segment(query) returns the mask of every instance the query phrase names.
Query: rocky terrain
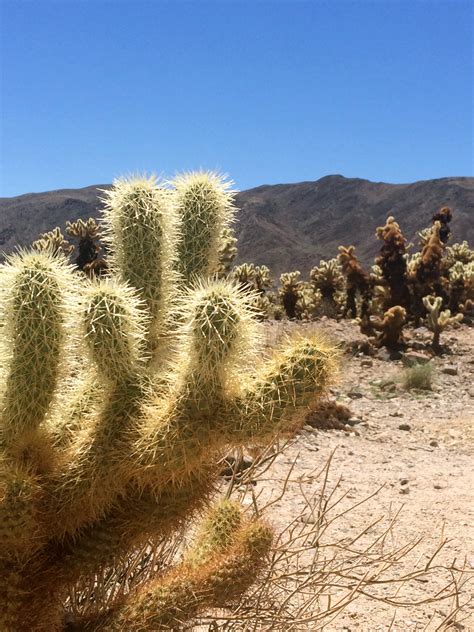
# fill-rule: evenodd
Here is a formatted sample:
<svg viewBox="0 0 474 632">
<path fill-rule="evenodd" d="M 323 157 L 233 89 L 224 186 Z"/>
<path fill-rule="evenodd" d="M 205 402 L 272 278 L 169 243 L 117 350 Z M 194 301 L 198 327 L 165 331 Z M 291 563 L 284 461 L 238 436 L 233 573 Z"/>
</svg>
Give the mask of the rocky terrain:
<svg viewBox="0 0 474 632">
<path fill-rule="evenodd" d="M 262 186 L 237 194 L 236 204 L 241 210 L 236 228 L 239 251 L 237 263 L 248 261 L 269 266 L 275 276 L 284 271 L 299 269 L 305 275 L 320 259 L 334 257 L 340 244 L 354 244 L 361 261 L 368 263 L 380 246 L 374 236 L 375 229 L 391 214 L 395 216 L 407 238 L 414 241 L 418 230 L 430 225 L 433 213 L 448 204 L 455 212 L 452 224 L 453 241 L 474 241 L 474 178 L 454 177 L 403 184 L 376 183 L 365 180 L 333 175 L 311 182 Z M 97 185 L 80 189 L 67 189 L 0 199 L 0 251 L 8 252 L 18 245 L 27 245 L 41 233 L 79 218 L 98 217 L 100 205 L 98 194 L 108 185 Z"/>
<path fill-rule="evenodd" d="M 393 541 L 399 544 L 424 538 L 417 553 L 407 556 L 406 563 L 421 566 L 443 537 L 448 540 L 440 555 L 439 564 L 450 564 L 455 559 L 460 566 L 465 562 L 468 572 L 474 573 L 474 340 L 471 328 L 463 326 L 444 334 L 450 353 L 429 360 L 433 368 L 433 390 L 406 390 L 402 384 L 406 360 L 389 361 L 381 356 L 372 357 L 344 352 L 340 377 L 332 392 L 336 400 L 351 408 L 351 422 L 340 429 L 321 430 L 307 425 L 292 447 L 279 456 L 261 484 L 265 494 L 271 496 L 285 478 L 290 463 L 296 458 L 294 478 L 283 501 L 272 509 L 273 520 L 282 528 L 305 507 L 297 481 L 298 477 L 323 465 L 334 451 L 328 483 L 339 486 L 345 508 L 355 505 L 381 488 L 377 494 L 348 514 L 347 518 L 333 527 L 336 540 L 363 528 L 379 517 L 383 521 L 369 530 L 376 536 L 384 520 L 401 510 L 393 532 Z M 449 610 L 448 603 L 422 605 L 416 608 L 400 608 L 381 602 L 374 603 L 362 597 L 352 603 L 344 614 L 323 629 L 350 632 L 412 632 L 424 630 L 474 630 L 474 606 L 472 602 L 463 609 L 463 616 L 450 622 L 442 622 Z M 284 330 L 295 328 L 322 331 L 346 349 L 361 336 L 357 327 L 346 321 L 323 320 L 305 325 L 274 323 L 267 325 L 268 342 L 271 346 Z M 443 586 L 443 573 L 426 585 L 414 582 L 419 595 L 433 594 Z M 429 338 L 429 332 L 422 327 L 412 333 L 420 348 Z M 474 587 L 471 581 L 461 598 L 466 602 Z M 307 494 L 316 491 L 320 482 L 315 481 L 313 491 L 308 484 Z"/>
</svg>

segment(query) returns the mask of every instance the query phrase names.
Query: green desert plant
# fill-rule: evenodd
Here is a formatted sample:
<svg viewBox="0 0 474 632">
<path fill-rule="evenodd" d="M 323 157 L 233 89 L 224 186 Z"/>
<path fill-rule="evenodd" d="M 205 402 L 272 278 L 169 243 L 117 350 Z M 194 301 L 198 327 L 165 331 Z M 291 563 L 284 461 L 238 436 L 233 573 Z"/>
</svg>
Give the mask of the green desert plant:
<svg viewBox="0 0 474 632">
<path fill-rule="evenodd" d="M 250 296 L 228 281 L 207 278 L 217 270 L 219 237 L 235 215 L 228 184 L 215 174 L 193 174 L 177 178 L 174 189 L 160 187 L 154 178 L 120 179 L 105 195 L 104 229 L 110 247 L 109 274 L 100 280 L 77 276 L 60 253 L 31 250 L 10 257 L 0 269 L 1 314 L 0 461 L 0 630 L 7 632 L 55 632 L 68 629 L 138 631 L 179 628 L 198 614 L 239 598 L 258 577 L 272 543 L 272 530 L 262 520 L 243 516 L 239 508 L 224 501 L 210 507 L 222 457 L 236 446 L 272 442 L 278 434 L 302 423 L 308 406 L 326 392 L 334 374 L 335 350 L 318 337 L 289 339 L 270 359 L 261 359 L 262 339 Z M 169 569 L 157 565 L 157 573 L 137 589 L 110 601 L 109 569 L 128 562 L 136 549 L 146 545 L 153 552 L 203 512 L 205 516 L 181 562 Z M 89 585 L 91 610 L 75 619 L 71 607 L 76 584 Z"/>
<path fill-rule="evenodd" d="M 433 372 L 433 367 L 429 362 L 424 364 L 417 364 L 411 367 L 404 369 L 402 376 L 402 381 L 403 387 L 407 390 L 432 390 Z"/>
</svg>

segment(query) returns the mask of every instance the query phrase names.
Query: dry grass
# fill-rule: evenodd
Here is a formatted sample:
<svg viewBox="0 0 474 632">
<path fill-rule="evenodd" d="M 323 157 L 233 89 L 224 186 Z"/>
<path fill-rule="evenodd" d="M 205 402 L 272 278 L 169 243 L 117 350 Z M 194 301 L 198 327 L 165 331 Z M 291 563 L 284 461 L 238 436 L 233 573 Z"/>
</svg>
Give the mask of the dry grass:
<svg viewBox="0 0 474 632">
<path fill-rule="evenodd" d="M 237 498 L 253 514 L 270 520 L 292 485 L 298 485 L 305 506 L 277 536 L 274 548 L 265 571 L 253 588 L 236 604 L 229 604 L 228 609 L 209 613 L 184 629 L 208 631 L 316 631 L 326 629 L 355 600 L 361 598 L 384 603 L 393 616 L 391 631 L 398 608 L 443 604 L 444 615 L 430 618 L 424 630 L 432 632 L 444 630 L 463 621 L 468 598 L 466 588 L 471 576 L 463 564 L 455 561 L 449 566 L 438 564 L 438 557 L 446 542 L 442 534 L 435 549 L 427 551 L 419 538 L 398 545 L 396 535 L 398 513 L 367 522 L 363 529 L 342 536 L 338 526 L 357 508 L 369 502 L 381 490 L 375 490 L 372 495 L 348 506 L 338 483 L 328 485 L 331 459 L 319 470 L 298 477 L 294 462 L 289 467 L 287 476 L 271 499 L 264 501 L 256 489 L 263 490 L 265 474 L 287 444 L 259 452 L 254 448 L 255 463 L 243 472 L 235 472 L 224 492 L 226 496 Z M 192 528 L 188 533 L 169 541 L 151 543 L 113 569 L 104 569 L 98 585 L 104 585 L 106 594 L 96 595 L 96 586 L 78 586 L 70 598 L 69 608 L 75 615 L 91 609 L 98 600 L 102 607 L 167 569 L 179 560 L 185 542 L 192 534 Z M 430 583 L 438 585 L 441 577 L 443 589 L 429 592 Z M 308 482 L 315 491 L 307 495 Z"/>
<path fill-rule="evenodd" d="M 432 365 L 428 363 L 424 364 L 417 364 L 412 367 L 404 369 L 402 377 L 402 385 L 407 390 L 432 390 L 434 369 Z"/>
</svg>

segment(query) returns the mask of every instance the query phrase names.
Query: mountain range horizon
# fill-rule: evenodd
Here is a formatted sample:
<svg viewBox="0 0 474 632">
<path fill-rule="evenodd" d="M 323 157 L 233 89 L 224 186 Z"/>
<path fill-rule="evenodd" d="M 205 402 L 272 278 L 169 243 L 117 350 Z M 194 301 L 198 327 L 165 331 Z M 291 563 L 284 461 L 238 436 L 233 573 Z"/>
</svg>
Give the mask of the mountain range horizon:
<svg viewBox="0 0 474 632">
<path fill-rule="evenodd" d="M 361 178 L 351 178 L 338 174 L 331 174 L 314 181 L 274 184 L 264 184 L 236 193 L 236 205 L 239 210 L 236 225 L 239 253 L 237 262 L 249 261 L 261 265 L 268 265 L 274 274 L 296 269 L 305 274 L 321 260 L 336 256 L 338 245 L 354 244 L 359 258 L 367 264 L 381 246 L 374 235 L 376 227 L 384 223 L 388 215 L 394 215 L 409 242 L 416 240 L 416 232 L 431 224 L 431 216 L 443 206 L 451 206 L 454 216 L 452 224 L 453 242 L 466 240 L 472 243 L 474 236 L 474 176 L 451 176 L 402 184 L 372 181 Z M 89 217 L 100 218 L 100 190 L 110 188 L 111 184 L 98 184 L 90 186 L 21 194 L 17 196 L 0 198 L 0 250 L 6 253 L 28 245 L 42 233 L 59 225 L 63 230 L 66 222 Z"/>
</svg>

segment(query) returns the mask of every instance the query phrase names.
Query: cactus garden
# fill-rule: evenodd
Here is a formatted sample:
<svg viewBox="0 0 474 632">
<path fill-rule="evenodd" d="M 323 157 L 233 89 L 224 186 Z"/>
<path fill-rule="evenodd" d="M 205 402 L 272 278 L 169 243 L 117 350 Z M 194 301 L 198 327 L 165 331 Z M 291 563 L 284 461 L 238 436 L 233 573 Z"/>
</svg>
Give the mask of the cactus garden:
<svg viewBox="0 0 474 632">
<path fill-rule="evenodd" d="M 454 242 L 449 226 L 453 211 L 442 207 L 414 249 L 392 215 L 374 234 L 381 247 L 372 267 L 364 267 L 353 244 L 341 245 L 332 259 L 315 262 L 306 279 L 297 269 L 275 278 L 268 266 L 235 262 L 239 250 L 233 228 L 238 217 L 230 182 L 215 173 L 197 171 L 164 182 L 148 176 L 118 179 L 103 195 L 101 220 L 80 219 L 41 235 L 28 247 L 8 256 L 0 271 L 1 312 L 0 469 L 0 631 L 15 632 L 202 630 L 326 630 L 335 617 L 360 618 L 364 629 L 367 621 L 353 603 L 367 600 L 388 619 L 399 606 L 439 626 L 466 615 L 466 563 L 448 561 L 433 543 L 420 566 L 412 557 L 414 545 L 399 542 L 393 516 L 373 517 L 377 467 L 386 471 L 401 495 L 417 485 L 406 471 L 408 449 L 427 468 L 427 454 L 444 447 L 449 460 L 453 452 L 449 437 L 459 438 L 462 471 L 452 471 L 467 488 L 468 457 L 473 438 L 457 418 L 473 407 L 472 365 L 462 359 L 473 351 L 474 254 L 467 243 Z M 371 472 L 363 487 L 368 499 L 360 511 L 360 494 L 349 488 L 341 496 L 335 474 L 357 481 L 356 469 Z M 425 431 L 403 423 L 406 414 L 425 414 L 428 406 L 442 423 Z M 444 388 L 459 392 L 457 405 L 442 400 Z M 423 375 L 403 374 L 411 365 L 429 364 Z M 388 428 L 401 435 L 395 449 L 384 434 Z M 344 522 L 346 513 L 353 516 L 350 534 L 343 538 Z M 395 481 L 390 458 L 400 461 L 400 482 Z M 375 500 L 377 512 L 390 498 L 385 490 Z M 448 484 L 444 479 L 430 496 L 440 496 Z M 462 534 L 453 552 L 460 554 L 466 544 Z M 429 509 L 428 522 L 443 511 Z M 333 539 L 324 540 L 336 521 Z M 237 471 L 245 457 L 249 469 Z M 385 461 L 375 443 L 385 447 Z M 412 586 L 419 578 L 422 592 Z M 223 462 L 231 468 L 223 477 Z M 410 535 L 402 520 L 402 535 Z"/>
</svg>

